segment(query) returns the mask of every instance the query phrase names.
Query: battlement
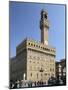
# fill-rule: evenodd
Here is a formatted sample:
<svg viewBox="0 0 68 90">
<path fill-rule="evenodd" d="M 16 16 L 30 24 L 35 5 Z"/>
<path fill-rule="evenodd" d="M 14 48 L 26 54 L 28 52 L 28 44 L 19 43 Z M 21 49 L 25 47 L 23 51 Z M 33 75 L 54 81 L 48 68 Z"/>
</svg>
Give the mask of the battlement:
<svg viewBox="0 0 68 90">
<path fill-rule="evenodd" d="M 45 53 L 46 52 L 47 54 L 47 52 L 51 54 L 55 55 L 56 51 L 56 49 L 55 48 L 48 45 L 45 45 L 39 41 L 38 41 L 31 39 L 25 39 L 22 43 L 17 46 L 16 52 L 18 53 L 23 50 L 25 49 L 29 49 L 28 48 L 33 50 L 37 50 L 38 52 L 38 50 Z"/>
</svg>

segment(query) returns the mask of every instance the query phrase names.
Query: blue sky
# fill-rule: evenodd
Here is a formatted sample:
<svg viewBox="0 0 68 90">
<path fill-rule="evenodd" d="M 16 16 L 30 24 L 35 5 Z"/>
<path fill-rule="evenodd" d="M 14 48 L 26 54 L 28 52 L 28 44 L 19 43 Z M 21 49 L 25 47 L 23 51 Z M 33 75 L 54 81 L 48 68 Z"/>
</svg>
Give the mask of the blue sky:
<svg viewBox="0 0 68 90">
<path fill-rule="evenodd" d="M 49 35 L 49 45 L 50 45 L 56 48 L 56 60 L 61 60 L 59 59 L 65 58 L 65 5 L 48 4 L 46 4 L 32 3 L 18 2 L 10 2 L 9 8 L 10 20 L 9 22 L 10 26 L 10 57 L 12 57 L 16 55 L 16 46 L 20 44 L 22 40 L 23 41 L 27 36 L 27 38 L 31 38 L 35 40 L 40 41 L 40 37 L 41 37 L 39 24 L 40 22 L 40 14 L 42 9 L 44 9 L 48 11 L 48 17 L 50 22 Z"/>
</svg>

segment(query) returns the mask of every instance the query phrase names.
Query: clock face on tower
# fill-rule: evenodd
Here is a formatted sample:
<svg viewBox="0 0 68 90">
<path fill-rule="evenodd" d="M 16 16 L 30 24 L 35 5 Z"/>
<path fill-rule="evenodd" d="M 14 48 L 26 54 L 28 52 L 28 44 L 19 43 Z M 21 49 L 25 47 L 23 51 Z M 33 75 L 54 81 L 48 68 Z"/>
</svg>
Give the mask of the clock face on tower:
<svg viewBox="0 0 68 90">
<path fill-rule="evenodd" d="M 48 45 L 48 41 L 45 41 L 45 44 Z"/>
</svg>

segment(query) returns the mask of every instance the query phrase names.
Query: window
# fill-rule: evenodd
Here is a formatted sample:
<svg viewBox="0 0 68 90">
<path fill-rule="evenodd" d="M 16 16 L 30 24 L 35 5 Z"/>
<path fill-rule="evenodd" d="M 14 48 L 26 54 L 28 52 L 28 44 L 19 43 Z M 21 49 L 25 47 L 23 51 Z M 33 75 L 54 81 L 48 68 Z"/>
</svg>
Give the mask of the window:
<svg viewBox="0 0 68 90">
<path fill-rule="evenodd" d="M 31 44 L 29 43 L 28 43 L 29 45 Z"/>
<path fill-rule="evenodd" d="M 63 71 L 64 74 L 66 72 L 66 68 L 64 66 Z"/>
<path fill-rule="evenodd" d="M 40 46 L 39 47 L 40 49 Z"/>
<path fill-rule="evenodd" d="M 36 70 L 36 66 L 35 65 L 34 70 Z"/>
<path fill-rule="evenodd" d="M 42 78 L 42 74 L 41 72 L 41 76 Z"/>
<path fill-rule="evenodd" d="M 35 55 L 33 58 L 34 59 L 36 59 Z"/>
<path fill-rule="evenodd" d="M 30 59 L 32 59 L 32 56 L 30 56 Z"/>
<path fill-rule="evenodd" d="M 54 72 L 54 67 L 53 70 Z"/>
<path fill-rule="evenodd" d="M 30 63 L 32 62 L 30 61 L 29 61 Z"/>
<path fill-rule="evenodd" d="M 47 76 L 47 73 L 43 74 L 46 76 Z"/>
<path fill-rule="evenodd" d="M 51 67 L 50 70 L 51 72 Z"/>
<path fill-rule="evenodd" d="M 30 75 L 32 78 L 32 73 Z"/>
<path fill-rule="evenodd" d="M 32 42 L 31 45 L 32 46 L 33 46 Z"/>
<path fill-rule="evenodd" d="M 35 43 L 34 46 L 35 48 Z"/>
<path fill-rule="evenodd" d="M 45 50 L 44 46 L 43 49 L 44 50 Z"/>
<path fill-rule="evenodd" d="M 37 80 L 38 78 L 38 72 L 37 74 Z"/>
<path fill-rule="evenodd" d="M 49 76 L 51 75 L 49 74 L 48 74 Z"/>
<path fill-rule="evenodd" d="M 38 45 L 35 46 L 38 47 Z"/>
<path fill-rule="evenodd" d="M 47 16 L 46 13 L 44 17 L 47 19 Z"/>
</svg>

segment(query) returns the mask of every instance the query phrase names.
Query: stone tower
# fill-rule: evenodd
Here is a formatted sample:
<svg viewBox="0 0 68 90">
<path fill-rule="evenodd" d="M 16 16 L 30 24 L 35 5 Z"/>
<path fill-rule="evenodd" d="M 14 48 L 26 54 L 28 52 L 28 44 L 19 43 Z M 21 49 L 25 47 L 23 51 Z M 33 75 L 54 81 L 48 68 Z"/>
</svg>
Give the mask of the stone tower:
<svg viewBox="0 0 68 90">
<path fill-rule="evenodd" d="M 41 43 L 46 44 L 44 45 L 48 45 L 48 34 L 49 26 L 48 15 L 47 11 L 42 10 L 41 13 L 40 28 L 41 30 Z"/>
</svg>

